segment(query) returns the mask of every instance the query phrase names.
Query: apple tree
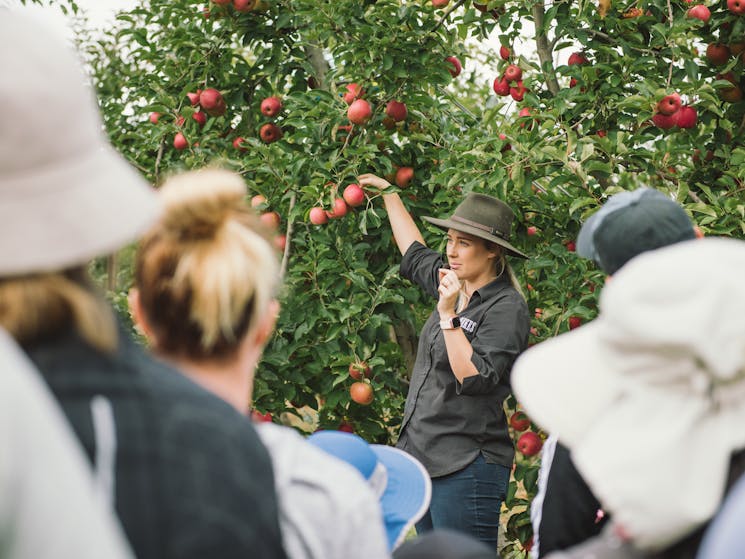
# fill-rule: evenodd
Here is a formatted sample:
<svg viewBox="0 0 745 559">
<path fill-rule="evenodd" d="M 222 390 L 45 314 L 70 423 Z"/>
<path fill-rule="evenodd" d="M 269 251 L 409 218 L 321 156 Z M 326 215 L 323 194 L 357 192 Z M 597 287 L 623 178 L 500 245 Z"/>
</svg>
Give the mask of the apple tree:
<svg viewBox="0 0 745 559">
<path fill-rule="evenodd" d="M 434 304 L 397 275 L 398 257 L 378 192 L 359 190 L 354 177 L 368 171 L 389 177 L 415 217 L 448 214 L 466 192 L 483 191 L 504 199 L 516 210 L 515 243 L 531 255 L 529 261 L 513 263 L 534 316 L 531 344 L 578 326 L 595 317 L 602 276 L 573 250 L 581 222 L 612 193 L 645 185 L 662 190 L 683 204 L 706 234 L 744 236 L 745 124 L 743 68 L 745 61 L 745 4 L 738 0 L 698 3 L 679 0 L 488 0 L 219 0 L 144 0 L 140 6 L 122 13 L 102 38 L 80 29 L 77 39 L 88 59 L 111 141 L 155 185 L 172 172 L 216 164 L 237 170 L 246 180 L 247 194 L 269 227 L 275 227 L 284 277 L 281 320 L 258 372 L 255 407 L 263 416 L 305 427 L 352 429 L 372 441 L 390 442 L 396 438 L 419 328 Z M 519 451 L 507 501 L 505 556 L 524 555 L 531 539 L 527 507 L 536 487 L 541 431 L 516 419 L 512 424 Z M 130 256 L 125 252 L 107 271 L 113 298 L 121 302 L 130 278 Z M 443 248 L 442 234 L 420 222 L 429 245 Z M 520 406 L 511 399 L 509 417 Z M 58 2 L 75 10 L 74 2 Z"/>
</svg>

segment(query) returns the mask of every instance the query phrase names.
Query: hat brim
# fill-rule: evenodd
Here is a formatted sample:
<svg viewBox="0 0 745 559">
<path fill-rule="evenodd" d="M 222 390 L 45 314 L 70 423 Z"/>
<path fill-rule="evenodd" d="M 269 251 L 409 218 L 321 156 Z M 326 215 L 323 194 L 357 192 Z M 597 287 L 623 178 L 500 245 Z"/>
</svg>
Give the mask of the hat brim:
<svg viewBox="0 0 745 559">
<path fill-rule="evenodd" d="M 75 158 L 68 158 L 63 163 L 37 168 L 34 173 L 19 177 L 0 177 L 0 221 L 3 225 L 4 233 L 0 238 L 0 275 L 5 276 L 55 271 L 86 263 L 94 257 L 113 252 L 141 235 L 159 216 L 161 206 L 154 191 L 135 170 L 102 138 L 100 144 Z"/>
<path fill-rule="evenodd" d="M 491 234 L 476 227 L 446 219 L 442 219 L 426 216 L 425 215 L 422 219 L 444 230 L 453 229 L 462 232 L 467 233 L 494 243 L 504 248 L 509 255 L 527 260 L 528 256 L 516 248 L 506 240 Z"/>
<path fill-rule="evenodd" d="M 385 466 L 387 473 L 387 484 L 381 499 L 381 504 L 384 515 L 384 521 L 390 550 L 394 549 L 403 542 L 408 532 L 424 515 L 428 509 L 431 498 L 431 480 L 426 470 L 421 463 L 402 450 L 392 447 L 374 444 L 369 446 L 376 455 L 379 461 Z"/>
<path fill-rule="evenodd" d="M 602 326 L 602 316 L 597 319 L 572 331 L 539 343 L 519 356 L 512 369 L 511 380 L 515 395 L 533 421 L 560 439 L 565 444 L 570 447 L 582 440 L 583 436 L 620 392 L 620 374 L 614 372 L 604 361 L 600 348 L 599 332 Z"/>
</svg>

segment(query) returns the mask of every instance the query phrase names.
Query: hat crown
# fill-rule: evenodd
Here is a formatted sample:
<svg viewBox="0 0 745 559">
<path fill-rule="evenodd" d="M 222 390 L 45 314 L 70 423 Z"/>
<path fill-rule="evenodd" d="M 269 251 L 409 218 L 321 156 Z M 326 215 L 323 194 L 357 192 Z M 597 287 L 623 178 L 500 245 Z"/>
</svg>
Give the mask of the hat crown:
<svg viewBox="0 0 745 559">
<path fill-rule="evenodd" d="M 603 291 L 600 302 L 601 314 L 606 325 L 604 338 L 610 349 L 622 355 L 618 360 L 629 373 L 652 379 L 655 385 L 674 384 L 692 388 L 709 389 L 734 382 L 745 386 L 745 301 L 745 242 L 731 239 L 710 238 L 679 243 L 641 255 L 623 267 Z"/>
<path fill-rule="evenodd" d="M 50 165 L 63 164 L 92 149 L 101 143 L 102 127 L 97 105 L 91 90 L 86 85 L 87 78 L 71 48 L 60 48 L 61 37 L 55 37 L 55 32 L 46 29 L 41 34 L 29 18 L 21 18 L 9 11 L 0 18 L 0 92 L 7 116 L 3 122 L 3 131 L 0 135 L 0 166 L 3 170 L 0 186 L 4 184 L 3 177 L 11 178 L 43 169 Z"/>
<path fill-rule="evenodd" d="M 456 208 L 451 218 L 455 221 L 481 229 L 490 234 L 508 240 L 510 236 L 514 214 L 511 208 L 501 200 L 485 194 L 475 193 L 470 193 Z"/>
</svg>

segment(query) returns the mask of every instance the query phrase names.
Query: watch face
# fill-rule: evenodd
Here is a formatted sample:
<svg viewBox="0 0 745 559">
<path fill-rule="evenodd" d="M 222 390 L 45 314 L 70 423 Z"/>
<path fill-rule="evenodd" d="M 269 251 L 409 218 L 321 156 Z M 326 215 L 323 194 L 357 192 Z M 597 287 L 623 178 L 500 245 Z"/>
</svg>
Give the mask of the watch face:
<svg viewBox="0 0 745 559">
<path fill-rule="evenodd" d="M 456 316 L 451 319 L 451 323 L 453 328 L 459 328 L 460 326 L 460 318 Z"/>
</svg>

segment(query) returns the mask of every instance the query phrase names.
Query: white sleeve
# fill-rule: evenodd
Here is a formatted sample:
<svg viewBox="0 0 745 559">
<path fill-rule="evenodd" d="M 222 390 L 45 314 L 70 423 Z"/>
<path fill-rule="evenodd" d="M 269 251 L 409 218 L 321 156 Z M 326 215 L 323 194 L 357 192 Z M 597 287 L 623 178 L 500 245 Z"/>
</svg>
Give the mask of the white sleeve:
<svg viewBox="0 0 745 559">
<path fill-rule="evenodd" d="M 64 416 L 38 374 L 30 363 L 5 333 L 0 332 L 0 496 L 0 547 L 10 559 L 48 559 L 73 556 L 77 559 L 133 559 L 132 554 L 112 511 L 95 496 L 89 466 Z"/>
</svg>

